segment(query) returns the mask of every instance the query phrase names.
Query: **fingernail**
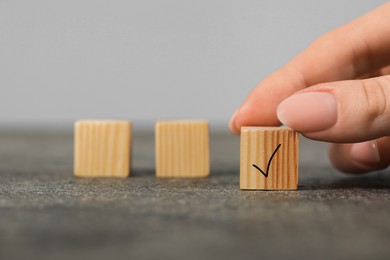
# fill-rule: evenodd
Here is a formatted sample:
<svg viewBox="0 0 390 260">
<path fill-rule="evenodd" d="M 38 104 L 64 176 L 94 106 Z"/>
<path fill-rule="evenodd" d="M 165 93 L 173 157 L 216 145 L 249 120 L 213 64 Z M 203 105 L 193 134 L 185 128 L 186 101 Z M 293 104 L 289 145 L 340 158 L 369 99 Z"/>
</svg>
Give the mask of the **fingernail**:
<svg viewBox="0 0 390 260">
<path fill-rule="evenodd" d="M 378 149 L 377 141 L 373 140 L 375 141 L 370 141 L 366 142 L 358 143 L 353 144 L 350 151 L 352 160 L 359 164 L 365 165 L 369 165 L 378 164 L 380 161 L 380 157 Z"/>
<path fill-rule="evenodd" d="M 337 120 L 337 102 L 333 94 L 326 92 L 307 92 L 304 93 L 293 95 L 281 102 L 277 110 L 277 115 L 280 121 L 285 125 L 301 132 L 315 132 L 327 129 L 333 126 Z"/>
<path fill-rule="evenodd" d="M 236 126 L 235 123 L 235 119 L 238 112 L 238 108 L 233 114 L 229 122 L 229 129 L 233 132 L 237 132 Z"/>
</svg>

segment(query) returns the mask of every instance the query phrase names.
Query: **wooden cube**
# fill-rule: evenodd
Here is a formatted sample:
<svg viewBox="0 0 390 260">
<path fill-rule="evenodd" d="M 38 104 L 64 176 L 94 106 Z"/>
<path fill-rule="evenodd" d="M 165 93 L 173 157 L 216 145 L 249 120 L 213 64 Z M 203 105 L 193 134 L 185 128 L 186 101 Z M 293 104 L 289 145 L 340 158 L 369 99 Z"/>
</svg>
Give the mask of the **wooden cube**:
<svg viewBox="0 0 390 260">
<path fill-rule="evenodd" d="M 241 127 L 240 184 L 240 189 L 251 190 L 296 190 L 298 183 L 298 153 L 299 137 L 298 132 L 286 127 Z"/>
<path fill-rule="evenodd" d="M 74 175 L 80 177 L 129 177 L 130 160 L 131 121 L 109 120 L 80 120 L 75 123 L 74 156 Z"/>
<path fill-rule="evenodd" d="M 210 169 L 209 162 L 209 125 L 207 121 L 160 121 L 156 123 L 156 176 L 164 178 L 203 177 L 208 177 Z"/>
</svg>

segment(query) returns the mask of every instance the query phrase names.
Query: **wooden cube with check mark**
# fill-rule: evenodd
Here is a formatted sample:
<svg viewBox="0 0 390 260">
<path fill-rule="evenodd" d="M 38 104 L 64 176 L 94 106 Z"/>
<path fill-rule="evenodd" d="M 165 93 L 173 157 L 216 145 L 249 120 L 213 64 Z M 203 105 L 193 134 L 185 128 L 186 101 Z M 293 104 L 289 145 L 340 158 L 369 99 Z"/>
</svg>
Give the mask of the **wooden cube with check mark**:
<svg viewBox="0 0 390 260">
<path fill-rule="evenodd" d="M 241 127 L 240 167 L 240 189 L 247 190 L 296 190 L 298 183 L 298 155 L 299 137 L 298 132 L 286 127 Z"/>
</svg>

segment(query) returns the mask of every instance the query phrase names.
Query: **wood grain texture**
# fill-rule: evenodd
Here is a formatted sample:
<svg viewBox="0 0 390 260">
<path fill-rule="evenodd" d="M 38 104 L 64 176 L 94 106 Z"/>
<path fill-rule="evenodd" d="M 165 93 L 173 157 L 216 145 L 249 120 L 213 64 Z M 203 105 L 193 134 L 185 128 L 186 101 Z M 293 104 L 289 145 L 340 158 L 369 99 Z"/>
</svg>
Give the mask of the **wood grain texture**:
<svg viewBox="0 0 390 260">
<path fill-rule="evenodd" d="M 296 190 L 298 183 L 298 159 L 299 133 L 289 128 L 281 127 L 241 127 L 240 167 L 240 189 L 251 190 Z M 268 178 L 259 170 L 252 165 L 254 164 L 265 172 L 266 172 L 270 158 L 274 152 L 274 155 L 269 165 Z M 280 148 L 275 152 L 275 151 L 280 143 Z"/>
<path fill-rule="evenodd" d="M 208 176 L 210 171 L 209 146 L 209 125 L 207 121 L 160 121 L 156 123 L 156 176 L 164 178 L 206 177 Z"/>
<path fill-rule="evenodd" d="M 80 177 L 128 177 L 130 173 L 130 154 L 131 132 L 131 121 L 109 120 L 80 120 L 75 123 L 74 132 L 74 175 Z"/>
</svg>

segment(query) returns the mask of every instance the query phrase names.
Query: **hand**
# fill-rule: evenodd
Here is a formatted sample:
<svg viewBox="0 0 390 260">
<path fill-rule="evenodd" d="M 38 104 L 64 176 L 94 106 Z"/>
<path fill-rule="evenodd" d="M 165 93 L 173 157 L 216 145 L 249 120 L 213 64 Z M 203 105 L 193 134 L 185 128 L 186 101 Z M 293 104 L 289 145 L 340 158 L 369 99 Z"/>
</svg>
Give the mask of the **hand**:
<svg viewBox="0 0 390 260">
<path fill-rule="evenodd" d="M 386 168 L 390 163 L 390 27 L 390 2 L 363 16 L 341 27 L 322 36 L 282 68 L 260 82 L 233 116 L 230 122 L 230 128 L 233 133 L 239 133 L 241 126 L 252 126 L 259 125 L 266 126 L 283 124 L 301 132 L 306 137 L 317 140 L 332 142 L 329 151 L 330 158 L 335 167 L 346 172 L 364 172 Z"/>
</svg>

